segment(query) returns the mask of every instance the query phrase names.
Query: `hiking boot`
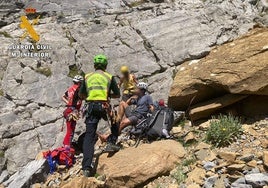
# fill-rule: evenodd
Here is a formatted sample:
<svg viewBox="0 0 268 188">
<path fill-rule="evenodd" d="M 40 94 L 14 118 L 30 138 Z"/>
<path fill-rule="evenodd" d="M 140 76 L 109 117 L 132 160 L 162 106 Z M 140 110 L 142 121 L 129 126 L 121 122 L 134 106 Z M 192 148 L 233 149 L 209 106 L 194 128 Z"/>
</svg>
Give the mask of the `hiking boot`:
<svg viewBox="0 0 268 188">
<path fill-rule="evenodd" d="M 106 148 L 105 146 L 104 152 L 109 152 L 107 153 L 114 152 L 118 152 L 120 150 L 120 146 L 117 145 L 112 143 L 107 143 Z"/>
<path fill-rule="evenodd" d="M 83 170 L 83 175 L 86 177 L 92 177 L 93 176 L 92 171 L 92 169 L 85 169 L 87 170 Z"/>
</svg>

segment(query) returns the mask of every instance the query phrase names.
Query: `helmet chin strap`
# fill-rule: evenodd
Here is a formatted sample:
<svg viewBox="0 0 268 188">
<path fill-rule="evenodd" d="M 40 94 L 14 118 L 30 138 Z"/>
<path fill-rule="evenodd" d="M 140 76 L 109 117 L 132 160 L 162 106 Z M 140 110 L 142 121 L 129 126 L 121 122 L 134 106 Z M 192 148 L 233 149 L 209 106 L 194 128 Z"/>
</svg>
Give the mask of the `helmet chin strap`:
<svg viewBox="0 0 268 188">
<path fill-rule="evenodd" d="M 95 70 L 100 70 L 105 71 L 107 67 L 108 66 L 104 67 L 100 65 L 96 65 L 94 66 Z"/>
</svg>

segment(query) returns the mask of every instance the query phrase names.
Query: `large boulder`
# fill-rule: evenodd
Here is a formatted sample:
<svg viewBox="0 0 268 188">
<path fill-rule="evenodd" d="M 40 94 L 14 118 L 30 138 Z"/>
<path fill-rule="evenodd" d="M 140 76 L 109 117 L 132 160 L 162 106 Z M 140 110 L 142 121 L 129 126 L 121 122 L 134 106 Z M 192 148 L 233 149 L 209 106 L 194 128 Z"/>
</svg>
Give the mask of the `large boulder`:
<svg viewBox="0 0 268 188">
<path fill-rule="evenodd" d="M 198 103 L 198 104 L 191 107 L 190 114 L 191 119 L 194 120 L 198 119 L 205 118 L 216 112 L 218 112 L 216 111 L 225 107 L 233 104 L 247 97 L 247 95 L 239 95 L 227 94 L 222 97 L 216 98 L 202 103 Z"/>
<path fill-rule="evenodd" d="M 133 187 L 140 186 L 144 185 L 148 181 L 163 175 L 168 175 L 171 170 L 174 169 L 175 165 L 183 158 L 186 153 L 184 149 L 181 144 L 175 141 L 171 140 L 167 140 L 163 141 L 158 141 L 151 144 L 146 144 L 142 145 L 137 148 L 128 148 L 121 151 L 110 157 L 107 155 L 102 155 L 99 160 L 98 173 L 106 175 L 107 179 L 106 184 L 109 187 Z"/>
<path fill-rule="evenodd" d="M 39 182 L 44 182 L 49 172 L 49 166 L 46 160 L 44 159 L 41 160 L 38 160 L 32 161 L 25 166 L 22 170 L 17 172 L 13 175 L 5 182 L 4 183 L 5 186 L 9 188 L 25 188 L 29 187 L 33 184 Z"/>
<path fill-rule="evenodd" d="M 268 109 L 262 105 L 268 98 L 268 84 L 267 80 L 268 74 L 268 28 L 261 28 L 259 29 L 255 29 L 248 34 L 230 43 L 214 48 L 207 57 L 198 60 L 194 60 L 184 63 L 178 67 L 178 73 L 177 73 L 169 95 L 169 105 L 177 110 L 186 110 L 192 106 L 192 110 L 189 111 L 196 116 L 198 116 L 197 112 L 208 111 L 212 109 L 222 108 L 231 105 L 236 102 L 242 100 L 241 105 L 247 106 L 248 99 L 244 97 L 247 96 L 257 98 L 262 98 L 261 108 L 262 113 L 267 113 Z M 197 109 L 207 105 L 207 109 L 198 110 Z M 230 96 L 230 94 L 237 95 L 235 96 Z M 206 116 L 211 114 L 209 112 Z M 215 104 L 213 108 L 213 103 Z"/>
</svg>

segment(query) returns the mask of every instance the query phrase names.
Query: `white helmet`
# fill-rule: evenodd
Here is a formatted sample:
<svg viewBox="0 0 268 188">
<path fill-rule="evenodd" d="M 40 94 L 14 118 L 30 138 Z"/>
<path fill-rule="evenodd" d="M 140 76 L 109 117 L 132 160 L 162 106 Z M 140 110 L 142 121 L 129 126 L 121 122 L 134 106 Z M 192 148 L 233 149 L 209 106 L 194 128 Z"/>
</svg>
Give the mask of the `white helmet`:
<svg viewBox="0 0 268 188">
<path fill-rule="evenodd" d="M 144 82 L 140 82 L 137 84 L 137 88 L 147 90 L 148 88 L 148 84 Z"/>
<path fill-rule="evenodd" d="M 73 78 L 73 82 L 82 82 L 84 80 L 82 76 L 78 75 L 77 75 Z"/>
</svg>

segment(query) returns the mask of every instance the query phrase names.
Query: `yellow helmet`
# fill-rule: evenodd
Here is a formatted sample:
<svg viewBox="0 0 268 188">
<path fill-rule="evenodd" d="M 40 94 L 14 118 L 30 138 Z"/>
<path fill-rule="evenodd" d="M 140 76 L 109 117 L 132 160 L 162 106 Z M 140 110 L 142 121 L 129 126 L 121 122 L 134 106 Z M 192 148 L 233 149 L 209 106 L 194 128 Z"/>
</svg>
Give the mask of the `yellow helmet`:
<svg viewBox="0 0 268 188">
<path fill-rule="evenodd" d="M 129 72 L 129 68 L 126 66 L 122 66 L 120 70 L 121 70 L 121 73 L 128 73 Z"/>
</svg>

